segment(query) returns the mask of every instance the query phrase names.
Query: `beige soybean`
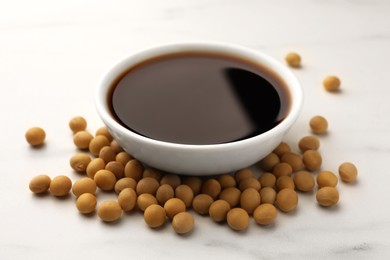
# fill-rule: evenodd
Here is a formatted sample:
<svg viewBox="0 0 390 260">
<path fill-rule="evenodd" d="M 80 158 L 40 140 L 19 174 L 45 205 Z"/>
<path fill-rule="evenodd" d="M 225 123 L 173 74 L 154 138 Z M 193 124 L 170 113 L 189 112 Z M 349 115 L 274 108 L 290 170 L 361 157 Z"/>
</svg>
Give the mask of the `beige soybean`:
<svg viewBox="0 0 390 260">
<path fill-rule="evenodd" d="M 224 189 L 230 187 L 236 187 L 237 184 L 236 181 L 233 176 L 232 176 L 228 174 L 224 174 L 220 176 L 219 175 L 218 179 L 217 179 L 221 186 L 221 189 Z"/>
<path fill-rule="evenodd" d="M 194 196 L 192 189 L 187 185 L 183 184 L 178 186 L 177 186 L 175 190 L 175 197 L 178 198 L 184 202 L 187 208 L 191 206 Z"/>
<path fill-rule="evenodd" d="M 123 211 L 128 212 L 132 211 L 135 207 L 137 203 L 137 195 L 134 189 L 130 188 L 125 188 L 119 193 L 118 198 L 118 202 Z"/>
<path fill-rule="evenodd" d="M 227 201 L 232 208 L 238 205 L 240 201 L 241 193 L 241 192 L 238 188 L 234 187 L 230 187 L 225 189 L 220 193 L 219 199 L 221 199 Z"/>
<path fill-rule="evenodd" d="M 114 189 L 117 194 L 119 194 L 122 190 L 126 188 L 130 188 L 134 190 L 136 190 L 137 183 L 134 179 L 127 177 L 126 177 L 119 179 L 115 184 Z"/>
<path fill-rule="evenodd" d="M 290 146 L 287 143 L 283 142 L 282 142 L 273 150 L 273 154 L 274 153 L 280 157 L 281 157 L 283 154 L 288 153 L 292 151 Z"/>
<path fill-rule="evenodd" d="M 239 184 L 239 188 L 241 192 L 247 189 L 248 188 L 253 188 L 257 190 L 258 192 L 261 188 L 261 185 L 258 179 L 251 177 L 252 178 L 247 178 L 242 180 Z"/>
<path fill-rule="evenodd" d="M 274 203 L 276 199 L 276 192 L 273 188 L 269 187 L 265 187 L 260 190 L 261 204 L 269 203 L 270 204 L 274 204 Z"/>
<path fill-rule="evenodd" d="M 88 149 L 90 143 L 93 138 L 93 135 L 86 131 L 80 131 L 73 135 L 73 141 L 75 145 L 78 149 Z"/>
<path fill-rule="evenodd" d="M 338 178 L 337 177 L 333 172 L 327 171 L 321 171 L 317 176 L 316 181 L 318 185 L 319 188 L 325 187 L 327 186 L 332 187 L 336 187 L 338 182 Z"/>
<path fill-rule="evenodd" d="M 101 190 L 106 191 L 110 191 L 114 189 L 116 183 L 116 179 L 115 175 L 111 172 L 107 170 L 103 169 L 105 170 L 101 170 L 97 171 L 94 177 L 94 180 L 98 188 L 99 187 Z"/>
<path fill-rule="evenodd" d="M 102 127 L 101 127 L 95 132 L 95 136 L 102 135 L 106 137 L 110 142 L 110 144 L 113 140 L 113 137 L 112 136 L 108 130 L 108 128 L 104 126 Z"/>
<path fill-rule="evenodd" d="M 288 163 L 292 168 L 292 171 L 295 172 L 300 170 L 303 169 L 304 165 L 303 164 L 302 157 L 298 154 L 290 152 L 291 153 L 286 153 L 282 155 L 281 159 L 281 163 L 282 162 Z"/>
<path fill-rule="evenodd" d="M 260 165 L 265 171 L 272 171 L 275 165 L 279 163 L 280 161 L 280 160 L 279 156 L 275 153 L 271 153 L 266 156 L 266 157 L 261 160 Z"/>
<path fill-rule="evenodd" d="M 221 191 L 221 186 L 219 182 L 215 179 L 212 178 L 205 181 L 202 186 L 201 193 L 210 195 L 213 199 L 214 200 L 218 197 Z"/>
<path fill-rule="evenodd" d="M 263 173 L 259 178 L 259 182 L 260 180 L 261 187 L 271 187 L 271 188 L 275 186 L 276 182 L 276 176 L 271 173 L 265 172 L 267 173 Z"/>
<path fill-rule="evenodd" d="M 89 163 L 86 169 L 86 174 L 87 172 L 88 177 L 93 178 L 94 178 L 95 175 L 97 171 L 105 169 L 105 163 L 103 159 L 99 158 L 95 158 Z"/>
<path fill-rule="evenodd" d="M 144 169 L 142 165 L 139 161 L 135 159 L 132 159 L 126 163 L 124 170 L 124 176 L 132 178 L 138 182 L 142 177 L 143 171 Z"/>
<path fill-rule="evenodd" d="M 293 179 L 295 186 L 296 189 L 303 192 L 308 192 L 313 190 L 315 185 L 315 181 L 314 178 L 311 173 L 310 173 L 306 171 L 300 171 L 296 173 L 295 172 Z"/>
<path fill-rule="evenodd" d="M 111 161 L 106 164 L 105 169 L 110 171 L 115 175 L 117 180 L 118 180 L 124 177 L 124 166 L 120 163 L 116 161 Z"/>
<path fill-rule="evenodd" d="M 355 182 L 357 178 L 358 172 L 357 168 L 353 163 L 349 162 L 345 162 L 341 164 L 338 169 L 341 180 L 345 182 L 350 183 Z"/>
<path fill-rule="evenodd" d="M 30 183 L 29 184 L 29 189 L 34 193 L 38 194 L 47 192 L 50 186 L 51 180 L 51 179 L 49 176 L 45 175 L 38 175 L 31 179 Z"/>
<path fill-rule="evenodd" d="M 260 205 L 261 201 L 261 199 L 259 191 L 253 188 L 248 188 L 242 192 L 240 199 L 240 207 L 246 211 L 247 211 L 248 214 L 252 214 L 256 207 Z"/>
<path fill-rule="evenodd" d="M 122 148 L 116 140 L 112 140 L 110 144 L 110 146 L 117 154 L 121 152 L 124 152 L 123 148 Z"/>
<path fill-rule="evenodd" d="M 161 178 L 160 183 L 161 184 L 168 184 L 174 189 L 181 184 L 181 180 L 179 176 L 175 174 L 166 174 Z"/>
<path fill-rule="evenodd" d="M 109 200 L 107 201 L 105 201 L 98 206 L 98 216 L 105 222 L 113 222 L 119 220 L 122 214 L 122 209 L 117 201 Z"/>
<path fill-rule="evenodd" d="M 172 222 L 172 226 L 174 230 L 176 233 L 181 235 L 186 234 L 192 231 L 195 223 L 194 218 L 189 212 L 181 212 L 177 214 L 176 214 L 173 219 Z"/>
<path fill-rule="evenodd" d="M 301 65 L 301 59 L 300 55 L 294 52 L 290 52 L 285 56 L 285 60 L 287 64 L 291 67 L 295 68 L 299 68 Z"/>
<path fill-rule="evenodd" d="M 326 90 L 330 92 L 335 92 L 339 90 L 341 83 L 340 79 L 336 76 L 331 75 L 324 78 L 323 82 L 323 86 L 325 89 Z"/>
<path fill-rule="evenodd" d="M 243 169 L 242 169 L 236 172 L 235 171 L 234 177 L 237 183 L 238 183 L 242 180 L 244 179 L 253 177 L 253 173 L 251 169 L 247 168 Z"/>
<path fill-rule="evenodd" d="M 276 200 L 276 204 L 280 210 L 287 213 L 292 211 L 295 210 L 298 204 L 298 196 L 296 192 L 292 189 L 283 189 L 277 193 Z"/>
<path fill-rule="evenodd" d="M 154 204 L 158 204 L 156 197 L 151 194 L 146 193 L 139 195 L 137 198 L 137 206 L 143 213 L 147 207 Z"/>
<path fill-rule="evenodd" d="M 32 127 L 26 131 L 25 136 L 26 141 L 32 146 L 38 146 L 42 145 L 45 139 L 46 135 L 45 131 L 40 127 Z"/>
<path fill-rule="evenodd" d="M 57 197 L 67 196 L 72 187 L 72 182 L 69 177 L 62 175 L 60 175 L 53 178 L 50 183 L 50 193 Z"/>
<path fill-rule="evenodd" d="M 153 204 L 146 208 L 144 212 L 144 220 L 147 225 L 152 228 L 156 228 L 160 227 L 164 225 L 166 221 L 166 212 L 164 208 L 159 205 L 157 205 Z"/>
<path fill-rule="evenodd" d="M 317 115 L 317 116 L 312 117 L 309 123 L 311 130 L 316 134 L 323 134 L 327 132 L 328 127 L 328 123 L 326 119 L 322 116 Z"/>
<path fill-rule="evenodd" d="M 320 206 L 329 207 L 335 205 L 339 200 L 339 194 L 338 190 L 334 187 L 323 187 L 318 190 L 316 194 L 316 199 Z"/>
<path fill-rule="evenodd" d="M 193 200 L 192 205 L 193 210 L 199 214 L 203 215 L 208 214 L 210 205 L 214 202 L 213 198 L 209 195 L 205 194 L 199 194 L 195 196 Z"/>
<path fill-rule="evenodd" d="M 273 170 L 273 173 L 275 176 L 277 178 L 281 176 L 289 176 L 291 175 L 293 170 L 290 164 L 283 162 L 276 164 Z"/>
<path fill-rule="evenodd" d="M 109 146 L 105 146 L 100 149 L 98 157 L 103 159 L 106 162 L 104 163 L 108 163 L 112 161 L 115 161 L 116 155 L 115 151 Z"/>
<path fill-rule="evenodd" d="M 76 172 L 83 173 L 86 171 L 88 165 L 92 160 L 90 156 L 88 154 L 84 153 L 78 153 L 74 155 L 73 155 L 70 160 L 70 165 Z"/>
<path fill-rule="evenodd" d="M 83 193 L 77 198 L 76 202 L 76 206 L 79 212 L 83 214 L 87 214 L 91 213 L 95 210 L 97 203 L 97 201 L 96 196 L 90 193 Z"/>
<path fill-rule="evenodd" d="M 156 179 L 159 183 L 162 177 L 162 173 L 158 170 L 153 168 L 146 168 L 145 170 L 144 168 L 143 174 L 143 178 L 150 177 Z"/>
<path fill-rule="evenodd" d="M 163 185 L 159 186 L 156 192 L 156 198 L 159 204 L 163 206 L 168 200 L 175 197 L 175 192 L 173 188 L 168 184 L 161 184 Z"/>
<path fill-rule="evenodd" d="M 85 130 L 87 126 L 87 122 L 84 117 L 80 116 L 78 116 L 71 118 L 71 120 L 69 122 L 69 126 L 73 133 L 77 133 L 77 132 Z"/>
<path fill-rule="evenodd" d="M 299 148 L 302 152 L 304 152 L 308 150 L 318 150 L 320 146 L 320 142 L 319 139 L 313 136 L 306 136 L 300 139 L 298 144 Z"/>
<path fill-rule="evenodd" d="M 295 185 L 293 179 L 289 176 L 282 176 L 278 178 L 276 182 L 276 189 L 279 191 L 283 189 L 295 189 Z"/>
<path fill-rule="evenodd" d="M 183 180 L 182 184 L 188 185 L 192 190 L 194 194 L 194 196 L 198 195 L 200 193 L 202 185 L 203 182 L 201 178 L 196 176 L 187 176 L 183 178 Z"/>
<path fill-rule="evenodd" d="M 212 220 L 216 222 L 221 222 L 226 220 L 227 213 L 228 213 L 231 208 L 229 204 L 229 203 L 224 200 L 216 200 L 210 205 L 209 210 L 209 215 Z"/>
<path fill-rule="evenodd" d="M 310 171 L 314 171 L 318 170 L 321 166 L 322 162 L 322 158 L 319 152 L 314 150 L 308 150 L 303 153 L 303 162 L 307 170 L 308 169 Z"/>
<path fill-rule="evenodd" d="M 232 208 L 227 214 L 227 222 L 230 228 L 237 231 L 242 231 L 246 229 L 249 225 L 249 217 L 248 212 L 241 208 Z"/>
<path fill-rule="evenodd" d="M 166 212 L 168 218 L 172 220 L 175 215 L 186 210 L 186 207 L 183 201 L 177 198 L 171 198 L 164 204 L 164 208 Z"/>
<path fill-rule="evenodd" d="M 156 179 L 149 177 L 145 177 L 147 178 L 143 178 L 137 182 L 136 191 L 138 195 L 145 193 L 148 193 L 154 195 L 156 194 L 156 192 L 160 185 Z"/>
<path fill-rule="evenodd" d="M 84 177 L 75 181 L 72 187 L 72 193 L 77 197 L 85 193 L 89 193 L 93 194 L 95 193 L 97 188 L 96 184 L 94 180 L 88 177 Z"/>
<path fill-rule="evenodd" d="M 109 140 L 104 136 L 103 135 L 99 135 L 97 136 L 96 136 L 90 141 L 89 146 L 89 151 L 95 156 L 99 156 L 99 153 L 102 148 L 106 146 L 109 146 L 110 144 Z"/>
<path fill-rule="evenodd" d="M 127 153 L 123 151 L 118 153 L 117 154 L 115 158 L 115 162 L 116 161 L 120 163 L 124 166 L 132 159 L 135 159 Z"/>
<path fill-rule="evenodd" d="M 267 225 L 271 224 L 275 222 L 277 215 L 277 211 L 273 204 L 265 203 L 267 204 L 262 204 L 258 206 L 255 210 L 253 214 L 253 217 L 256 223 L 260 225 Z"/>
</svg>

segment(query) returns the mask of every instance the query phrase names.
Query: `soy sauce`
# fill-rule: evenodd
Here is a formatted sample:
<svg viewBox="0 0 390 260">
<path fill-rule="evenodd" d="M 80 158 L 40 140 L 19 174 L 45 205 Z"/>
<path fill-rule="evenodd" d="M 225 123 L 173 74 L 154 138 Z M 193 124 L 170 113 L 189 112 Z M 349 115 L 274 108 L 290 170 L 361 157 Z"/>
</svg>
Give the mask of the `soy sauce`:
<svg viewBox="0 0 390 260">
<path fill-rule="evenodd" d="M 238 57 L 217 53 L 181 52 L 149 59 L 129 68 L 112 85 L 108 100 L 111 112 L 119 123 L 130 130 L 141 135 L 154 139 L 167 142 L 185 144 L 216 144 L 232 142 L 249 138 L 265 132 L 276 126 L 285 118 L 290 106 L 290 100 L 286 85 L 281 78 L 267 68 L 253 62 Z"/>
</svg>

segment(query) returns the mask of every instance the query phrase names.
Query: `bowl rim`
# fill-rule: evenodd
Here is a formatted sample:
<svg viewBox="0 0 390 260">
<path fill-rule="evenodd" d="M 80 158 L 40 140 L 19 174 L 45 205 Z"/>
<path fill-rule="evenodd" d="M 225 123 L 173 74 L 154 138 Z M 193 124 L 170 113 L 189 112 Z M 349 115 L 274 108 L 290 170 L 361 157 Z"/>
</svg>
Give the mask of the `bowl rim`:
<svg viewBox="0 0 390 260">
<path fill-rule="evenodd" d="M 111 127 L 125 135 L 138 141 L 139 142 L 168 148 L 190 150 L 211 150 L 209 149 L 222 150 L 243 147 L 253 142 L 257 143 L 263 139 L 272 138 L 275 134 L 286 131 L 291 127 L 298 117 L 303 105 L 303 90 L 298 80 L 289 68 L 285 65 L 260 51 L 243 46 L 224 42 L 206 41 L 193 41 L 189 42 L 177 42 L 157 45 L 136 51 L 130 54 L 116 62 L 108 68 L 98 82 L 94 97 L 95 101 L 95 106 L 99 115 L 105 124 Z M 126 128 L 116 121 L 113 117 L 108 106 L 107 97 L 108 91 L 114 81 L 127 69 L 144 60 L 161 55 L 185 51 L 198 51 L 200 50 L 215 51 L 242 56 L 251 57 L 251 61 L 262 64 L 276 73 L 284 80 L 288 88 L 291 104 L 288 112 L 286 116 L 278 125 L 267 131 L 251 137 L 236 141 L 214 144 L 188 144 L 168 142 L 150 138 L 136 133 Z"/>
</svg>

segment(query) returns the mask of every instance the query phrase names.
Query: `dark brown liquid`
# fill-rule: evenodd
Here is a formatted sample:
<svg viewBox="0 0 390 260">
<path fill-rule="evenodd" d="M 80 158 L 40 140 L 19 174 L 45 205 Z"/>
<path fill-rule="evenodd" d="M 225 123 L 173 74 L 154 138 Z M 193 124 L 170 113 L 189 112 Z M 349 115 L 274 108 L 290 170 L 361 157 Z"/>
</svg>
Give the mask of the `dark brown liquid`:
<svg viewBox="0 0 390 260">
<path fill-rule="evenodd" d="M 162 141 L 185 144 L 212 144 L 225 143 L 245 139 L 266 132 L 281 122 L 286 115 L 290 106 L 289 96 L 283 81 L 267 69 L 245 60 L 236 57 L 213 53 L 200 53 L 192 52 L 167 55 L 145 61 L 130 68 L 113 84 L 108 100 L 114 116 L 120 124 L 134 132 L 150 138 Z"/>
</svg>

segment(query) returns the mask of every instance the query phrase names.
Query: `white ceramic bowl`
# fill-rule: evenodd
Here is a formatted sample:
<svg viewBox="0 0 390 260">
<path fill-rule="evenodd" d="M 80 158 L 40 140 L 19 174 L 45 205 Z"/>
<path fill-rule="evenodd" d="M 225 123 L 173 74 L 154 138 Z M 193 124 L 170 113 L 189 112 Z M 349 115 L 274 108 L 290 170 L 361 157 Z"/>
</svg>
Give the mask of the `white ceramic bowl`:
<svg viewBox="0 0 390 260">
<path fill-rule="evenodd" d="M 205 175 L 218 174 L 230 172 L 252 165 L 266 156 L 281 142 L 283 137 L 298 117 L 303 103 L 303 98 L 301 86 L 291 71 L 283 64 L 257 51 L 240 46 L 223 43 L 216 43 L 196 42 L 194 43 L 178 43 L 154 47 L 134 53 L 117 63 L 108 70 L 100 81 L 96 92 L 95 101 L 97 110 L 101 118 L 117 142 L 130 154 L 147 165 L 169 172 L 190 175 Z M 176 53 L 183 51 L 207 51 L 232 54 L 263 65 L 269 68 L 285 81 L 290 95 L 291 103 L 290 109 L 284 120 L 272 129 L 259 135 L 243 140 L 228 143 L 204 145 L 192 145 L 172 143 L 151 139 L 130 131 L 117 122 L 111 114 L 107 100 L 109 90 L 113 83 L 121 74 L 134 65 L 147 59 L 163 54 Z"/>
</svg>

